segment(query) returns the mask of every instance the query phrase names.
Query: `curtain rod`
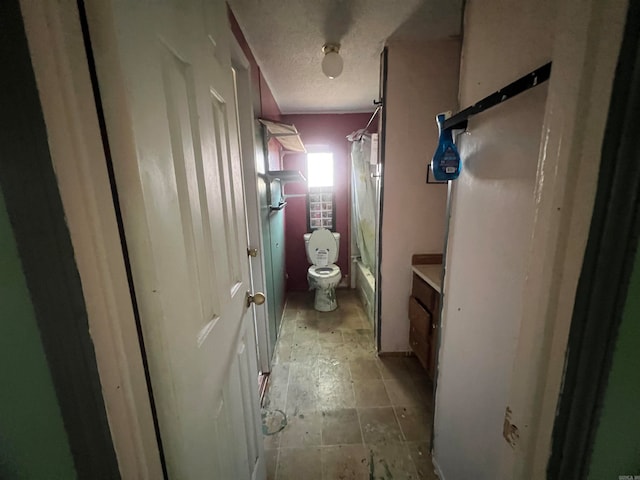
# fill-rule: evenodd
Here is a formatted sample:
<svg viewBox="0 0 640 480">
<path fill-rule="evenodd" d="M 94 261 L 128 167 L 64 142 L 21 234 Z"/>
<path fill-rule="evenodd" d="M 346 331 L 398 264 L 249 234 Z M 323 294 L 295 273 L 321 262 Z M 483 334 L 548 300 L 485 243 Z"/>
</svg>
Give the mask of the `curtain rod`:
<svg viewBox="0 0 640 480">
<path fill-rule="evenodd" d="M 376 116 L 382 108 L 382 101 L 374 101 L 374 105 L 376 105 L 376 109 L 375 109 L 365 127 L 356 131 L 352 132 L 351 134 L 346 137 L 349 141 L 358 141 L 362 139 L 368 128 L 371 124 Z"/>
<path fill-rule="evenodd" d="M 379 103 L 373 113 L 368 122 L 364 128 L 366 131 L 371 124 L 376 116 L 382 108 L 382 105 L 380 104 Z"/>
</svg>

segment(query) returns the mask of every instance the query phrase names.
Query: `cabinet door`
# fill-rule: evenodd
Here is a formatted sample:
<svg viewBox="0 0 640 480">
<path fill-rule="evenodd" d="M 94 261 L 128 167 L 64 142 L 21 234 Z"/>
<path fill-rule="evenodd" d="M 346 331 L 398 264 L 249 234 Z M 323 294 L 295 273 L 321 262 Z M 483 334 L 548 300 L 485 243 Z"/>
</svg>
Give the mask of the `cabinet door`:
<svg viewBox="0 0 640 480">
<path fill-rule="evenodd" d="M 412 296 L 416 298 L 426 309 L 432 313 L 436 312 L 435 306 L 438 301 L 439 295 L 437 291 L 426 282 L 419 277 L 418 275 L 414 274 L 413 277 L 412 292 Z"/>
<path fill-rule="evenodd" d="M 412 349 L 425 369 L 429 370 L 430 359 L 429 336 L 429 332 L 432 323 L 431 318 L 431 314 L 412 296 L 409 300 L 410 336 L 410 344 Z"/>
<path fill-rule="evenodd" d="M 440 305 L 440 300 L 439 295 L 435 297 L 431 318 L 431 323 L 429 327 L 429 353 L 428 374 L 432 381 L 435 377 L 435 373 L 437 362 L 437 354 L 439 327 Z"/>
</svg>

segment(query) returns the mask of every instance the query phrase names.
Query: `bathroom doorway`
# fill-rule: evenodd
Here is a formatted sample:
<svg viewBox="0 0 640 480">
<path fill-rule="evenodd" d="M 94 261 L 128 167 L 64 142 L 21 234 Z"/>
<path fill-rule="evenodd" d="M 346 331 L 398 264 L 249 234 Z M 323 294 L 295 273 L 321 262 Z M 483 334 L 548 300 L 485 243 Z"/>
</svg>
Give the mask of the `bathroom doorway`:
<svg viewBox="0 0 640 480">
<path fill-rule="evenodd" d="M 381 181 L 379 155 L 379 134 L 367 132 L 365 126 L 365 132 L 358 132 L 350 137 L 351 175 L 351 259 L 352 263 L 351 288 L 355 290 L 361 301 L 370 326 L 376 331 L 377 294 L 378 284 L 377 280 L 379 259 L 378 244 Z"/>
<path fill-rule="evenodd" d="M 374 331 L 374 335 L 377 351 L 381 350 L 380 327 L 381 280 L 380 265 L 382 248 L 381 241 L 381 232 L 383 189 L 383 177 L 386 117 L 385 108 L 387 77 L 387 59 L 388 51 L 386 46 L 380 54 L 379 100 L 375 102 L 376 108 L 364 129 L 356 132 L 348 137 L 352 141 L 351 150 L 352 172 L 351 195 L 351 248 L 352 268 L 351 287 L 356 290 Z"/>
</svg>

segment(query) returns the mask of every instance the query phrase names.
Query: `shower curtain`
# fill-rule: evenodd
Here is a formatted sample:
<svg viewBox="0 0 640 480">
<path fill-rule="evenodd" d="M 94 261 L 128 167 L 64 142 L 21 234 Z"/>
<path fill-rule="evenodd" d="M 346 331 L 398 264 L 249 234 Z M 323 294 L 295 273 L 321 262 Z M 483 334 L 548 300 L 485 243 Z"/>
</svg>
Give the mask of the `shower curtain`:
<svg viewBox="0 0 640 480">
<path fill-rule="evenodd" d="M 371 272 L 376 272 L 375 234 L 376 228 L 375 206 L 376 186 L 376 178 L 372 178 L 370 162 L 371 148 L 371 139 L 368 135 L 364 135 L 361 140 L 352 142 L 351 152 L 352 168 L 352 177 L 353 205 L 357 245 L 360 252 L 362 262 L 368 267 Z"/>
</svg>

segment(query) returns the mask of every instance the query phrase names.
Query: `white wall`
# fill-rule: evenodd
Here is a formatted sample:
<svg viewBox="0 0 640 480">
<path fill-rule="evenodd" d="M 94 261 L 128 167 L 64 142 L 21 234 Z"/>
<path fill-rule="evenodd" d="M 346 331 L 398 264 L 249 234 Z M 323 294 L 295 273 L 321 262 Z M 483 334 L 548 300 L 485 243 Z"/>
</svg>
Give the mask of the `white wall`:
<svg viewBox="0 0 640 480">
<path fill-rule="evenodd" d="M 411 255 L 417 253 L 443 253 L 446 201 L 446 185 L 426 185 L 426 169 L 437 144 L 437 128 L 434 117 L 439 112 L 457 109 L 460 40 L 439 40 L 420 44 L 395 41 L 388 44 L 387 112 L 382 230 L 381 291 L 381 339 L 383 352 L 409 351 L 408 300 L 411 288 Z"/>
<path fill-rule="evenodd" d="M 534 192 L 543 118 L 548 84 L 543 84 L 470 120 L 467 134 L 459 137 L 459 147 L 463 163 L 463 171 L 454 188 L 445 284 L 445 308 L 436 403 L 434 458 L 446 480 L 466 478 L 494 480 L 500 478 L 500 457 L 504 442 L 502 430 L 520 326 L 527 256 L 534 218 Z M 471 1 L 466 4 L 460 80 L 460 104 L 465 107 L 530 71 L 551 60 L 554 28 L 554 2 L 550 0 L 531 2 L 509 0 Z"/>
</svg>

